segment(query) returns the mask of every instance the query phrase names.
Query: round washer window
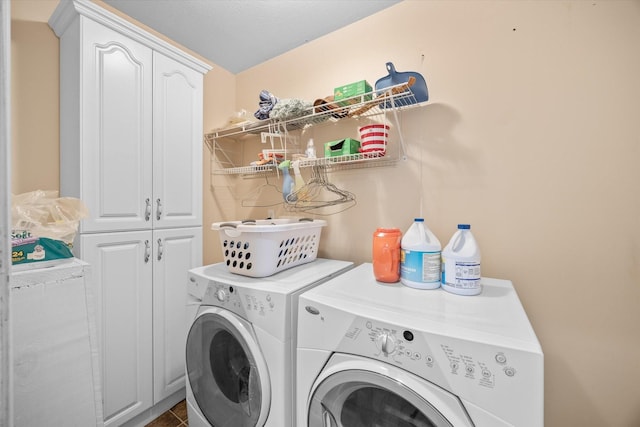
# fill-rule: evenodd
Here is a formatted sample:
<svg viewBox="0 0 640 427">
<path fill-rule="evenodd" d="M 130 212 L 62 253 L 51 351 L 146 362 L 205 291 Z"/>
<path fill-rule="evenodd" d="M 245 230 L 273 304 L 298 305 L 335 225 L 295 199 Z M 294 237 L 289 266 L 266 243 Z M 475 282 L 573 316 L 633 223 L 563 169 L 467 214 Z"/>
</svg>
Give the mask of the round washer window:
<svg viewBox="0 0 640 427">
<path fill-rule="evenodd" d="M 432 427 L 436 426 L 419 409 L 400 396 L 382 388 L 367 385 L 363 385 L 351 392 L 344 401 L 340 415 L 341 425 L 355 427 L 383 426 L 406 427 Z"/>
<path fill-rule="evenodd" d="M 402 384 L 382 375 L 368 371 L 351 370 L 337 373 L 326 378 L 316 389 L 311 400 L 308 419 L 309 427 L 372 427 L 452 427 L 451 423 L 430 403 Z"/>
<path fill-rule="evenodd" d="M 225 425 L 243 427 L 255 427 L 266 418 L 269 403 L 269 392 L 263 393 L 268 384 L 268 377 L 265 363 L 256 364 L 257 358 L 262 358 L 256 344 L 247 342 L 248 326 L 235 319 L 239 323 L 235 324 L 220 314 L 221 310 L 213 308 L 197 317 L 188 333 L 186 357 L 187 372 L 190 386 L 199 409 L 211 425 Z"/>
<path fill-rule="evenodd" d="M 215 380 L 221 391 L 227 399 L 235 403 L 243 403 L 247 402 L 249 393 L 249 379 L 251 368 L 251 364 L 245 352 L 237 339 L 226 330 L 219 330 L 212 339 L 209 349 L 210 359 L 210 366 Z"/>
</svg>

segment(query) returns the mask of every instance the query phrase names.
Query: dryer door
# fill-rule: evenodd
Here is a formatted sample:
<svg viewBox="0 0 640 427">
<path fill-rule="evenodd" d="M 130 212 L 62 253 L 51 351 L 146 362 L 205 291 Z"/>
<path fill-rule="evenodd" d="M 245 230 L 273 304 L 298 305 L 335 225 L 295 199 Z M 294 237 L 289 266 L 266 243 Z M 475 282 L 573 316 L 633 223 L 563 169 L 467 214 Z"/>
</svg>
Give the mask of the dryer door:
<svg viewBox="0 0 640 427">
<path fill-rule="evenodd" d="M 314 384 L 308 406 L 308 427 L 432 427 L 473 426 L 463 406 L 457 397 L 426 381 L 397 367 L 362 357 L 338 354 L 333 356 Z"/>
<path fill-rule="evenodd" d="M 200 411 L 211 425 L 218 427 L 261 427 L 265 422 L 270 408 L 270 383 L 266 364 L 249 323 L 226 310 L 215 307 L 207 307 L 197 315 L 189 331 L 186 348 L 186 363 L 189 385 Z"/>
</svg>

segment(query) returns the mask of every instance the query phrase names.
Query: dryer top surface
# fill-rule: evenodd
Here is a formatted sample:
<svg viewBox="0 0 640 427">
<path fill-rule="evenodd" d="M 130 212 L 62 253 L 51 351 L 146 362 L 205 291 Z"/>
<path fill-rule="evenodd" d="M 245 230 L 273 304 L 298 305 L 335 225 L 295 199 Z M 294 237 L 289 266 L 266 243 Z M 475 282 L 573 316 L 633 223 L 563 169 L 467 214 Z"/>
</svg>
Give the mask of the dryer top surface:
<svg viewBox="0 0 640 427">
<path fill-rule="evenodd" d="M 343 261 L 318 258 L 314 261 L 285 270 L 268 277 L 256 278 L 230 273 L 224 262 L 200 267 L 190 270 L 190 273 L 212 281 L 240 288 L 279 294 L 291 294 L 307 287 L 317 282 L 336 276 L 349 269 L 354 263 Z"/>
<path fill-rule="evenodd" d="M 321 310 L 322 304 L 338 311 L 345 317 L 345 329 L 354 316 L 385 322 L 389 324 L 426 332 L 468 340 L 504 346 L 521 348 L 538 353 L 541 349 L 534 331 L 511 282 L 506 280 L 482 278 L 482 294 L 474 296 L 463 296 L 452 294 L 440 288 L 433 290 L 421 290 L 407 287 L 399 283 L 383 283 L 375 280 L 371 264 L 365 263 L 329 281 L 302 294 L 300 298 L 301 311 L 308 305 L 315 306 Z"/>
</svg>

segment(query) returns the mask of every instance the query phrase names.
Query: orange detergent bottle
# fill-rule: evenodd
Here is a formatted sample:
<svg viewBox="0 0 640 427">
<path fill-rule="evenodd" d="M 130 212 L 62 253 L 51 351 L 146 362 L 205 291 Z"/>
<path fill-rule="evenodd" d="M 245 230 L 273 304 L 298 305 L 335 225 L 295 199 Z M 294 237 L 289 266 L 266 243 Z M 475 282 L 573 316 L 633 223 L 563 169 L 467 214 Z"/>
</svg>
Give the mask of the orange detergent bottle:
<svg viewBox="0 0 640 427">
<path fill-rule="evenodd" d="M 374 232 L 373 239 L 373 254 L 372 259 L 374 275 L 377 281 L 389 283 L 399 282 L 400 278 L 400 248 L 402 236 L 401 230 L 397 228 L 379 228 Z"/>
</svg>

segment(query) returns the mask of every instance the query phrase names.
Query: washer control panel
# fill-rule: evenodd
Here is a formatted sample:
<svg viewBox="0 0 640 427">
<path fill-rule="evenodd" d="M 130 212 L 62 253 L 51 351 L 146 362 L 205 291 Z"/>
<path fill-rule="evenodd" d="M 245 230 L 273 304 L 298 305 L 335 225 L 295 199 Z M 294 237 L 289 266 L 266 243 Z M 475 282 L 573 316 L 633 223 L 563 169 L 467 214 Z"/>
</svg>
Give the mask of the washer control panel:
<svg viewBox="0 0 640 427">
<path fill-rule="evenodd" d="M 264 291 L 236 286 L 226 283 L 213 280 L 205 279 L 196 275 L 189 275 L 188 288 L 190 294 L 201 300 L 201 305 L 221 307 L 233 312 L 238 315 L 246 319 L 256 316 L 263 318 L 268 317 L 274 312 L 285 306 L 282 296 L 278 294 L 274 294 Z"/>
<path fill-rule="evenodd" d="M 387 324 L 370 319 L 356 319 L 341 340 L 338 350 L 377 359 L 387 363 L 391 363 L 449 389 L 457 386 L 463 390 L 481 389 L 490 392 L 503 387 L 505 391 L 512 388 L 515 383 L 526 385 L 536 373 L 534 368 L 527 372 L 527 366 L 531 365 L 530 354 L 522 351 L 494 346 L 480 342 L 465 341 L 441 334 L 429 333 Z"/>
<path fill-rule="evenodd" d="M 208 283 L 207 289 L 203 297 L 202 305 L 209 306 L 215 306 L 222 307 L 235 313 L 239 314 L 242 308 L 237 290 L 234 286 L 209 280 Z"/>
<path fill-rule="evenodd" d="M 223 307 L 240 315 L 252 313 L 262 316 L 266 316 L 276 309 L 277 298 L 274 298 L 269 292 L 253 292 L 249 289 L 240 289 L 229 284 L 210 281 L 202 302 L 203 305 Z"/>
<path fill-rule="evenodd" d="M 278 339 L 285 339 L 290 333 L 287 328 L 287 324 L 285 320 L 290 309 L 287 304 L 286 295 L 247 287 L 237 286 L 222 282 L 193 276 L 195 281 L 189 281 L 189 285 L 192 289 L 192 295 L 197 291 L 202 295 L 200 305 L 207 306 L 219 307 L 229 311 L 266 331 Z"/>
</svg>

